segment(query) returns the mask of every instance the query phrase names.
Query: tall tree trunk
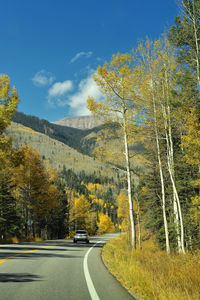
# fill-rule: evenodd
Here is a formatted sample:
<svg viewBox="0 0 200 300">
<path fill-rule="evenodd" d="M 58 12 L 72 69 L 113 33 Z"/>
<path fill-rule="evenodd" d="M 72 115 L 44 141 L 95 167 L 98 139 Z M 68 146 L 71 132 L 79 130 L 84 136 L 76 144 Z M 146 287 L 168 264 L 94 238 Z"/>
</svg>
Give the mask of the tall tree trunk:
<svg viewBox="0 0 200 300">
<path fill-rule="evenodd" d="M 166 151 L 168 170 L 170 175 L 170 179 L 172 184 L 173 194 L 173 203 L 174 217 L 174 221 L 176 230 L 177 240 L 177 246 L 179 254 L 181 251 L 182 253 L 182 248 L 181 244 L 180 233 L 179 226 L 180 228 L 180 219 L 177 205 L 177 201 L 176 192 L 174 187 L 176 187 L 174 180 L 174 167 L 173 148 L 173 144 L 171 130 L 171 123 L 169 119 L 170 118 L 169 113 L 167 117 L 166 108 L 164 107 L 161 103 L 163 116 L 165 132 L 167 151 Z M 174 185 L 173 183 L 174 181 Z"/>
<path fill-rule="evenodd" d="M 154 119 L 154 128 L 156 143 L 157 151 L 157 155 L 159 168 L 161 185 L 162 203 L 163 218 L 164 224 L 165 233 L 166 247 L 166 251 L 168 255 L 170 253 L 169 236 L 167 219 L 166 214 L 166 208 L 165 191 L 164 178 L 163 174 L 161 157 L 159 139 L 158 133 L 157 116 L 156 106 L 154 96 L 153 94 L 153 101 Z"/>
<path fill-rule="evenodd" d="M 177 227 L 178 239 L 178 246 L 179 252 L 181 248 L 181 250 L 184 254 L 185 253 L 184 244 L 184 230 L 183 223 L 182 212 L 179 198 L 175 182 L 175 173 L 174 165 L 173 144 L 172 133 L 171 118 L 171 114 L 169 104 L 167 108 L 169 122 L 168 120 L 169 128 L 169 137 L 170 149 L 171 157 L 172 175 L 173 179 L 174 177 L 174 182 L 175 190 L 174 192 L 176 196 L 176 201 L 174 204 L 174 208 L 176 215 L 176 220 L 178 228 Z M 178 219 L 178 214 L 180 219 L 181 233 L 181 239 L 180 239 Z M 181 247 L 180 249 L 180 245 L 181 243 Z M 177 210 L 178 212 L 177 214 Z"/>
<path fill-rule="evenodd" d="M 185 253 L 184 242 L 184 229 L 183 222 L 182 213 L 179 196 L 177 191 L 174 172 L 174 159 L 173 142 L 172 135 L 171 116 L 171 112 L 169 104 L 169 92 L 168 77 L 166 72 L 165 70 L 164 76 L 163 91 L 163 95 L 164 103 L 166 102 L 166 105 L 161 102 L 164 124 L 166 140 L 167 148 L 167 162 L 170 178 L 172 185 L 174 201 L 174 205 L 175 222 L 177 234 L 177 239 L 178 251 L 181 253 Z M 179 227 L 179 223 L 180 225 L 181 236 L 180 238 Z"/>
<path fill-rule="evenodd" d="M 154 73 L 152 69 L 151 62 L 151 56 L 149 52 L 148 54 L 149 68 L 151 76 L 150 87 L 151 85 L 151 94 L 153 103 L 153 109 L 154 125 L 154 129 L 156 145 L 157 153 L 158 164 L 160 176 L 161 190 L 161 195 L 163 218 L 165 234 L 166 251 L 168 255 L 170 253 L 169 235 L 168 226 L 166 212 L 166 205 L 165 186 L 163 172 L 163 168 L 161 159 L 161 155 L 159 139 L 158 130 L 157 112 L 155 96 L 154 87 L 154 79 L 152 74 Z"/>
<path fill-rule="evenodd" d="M 130 159 L 128 145 L 127 129 L 126 128 L 127 124 L 126 123 L 125 112 L 124 114 L 123 122 L 124 140 L 124 145 L 125 153 L 124 151 L 126 162 L 127 181 L 127 186 L 128 186 L 127 190 L 128 194 L 129 210 L 129 214 L 131 231 L 131 245 L 132 249 L 136 249 L 136 239 L 135 228 L 133 212 L 132 196 L 131 191 L 131 180 L 130 163 Z"/>
</svg>

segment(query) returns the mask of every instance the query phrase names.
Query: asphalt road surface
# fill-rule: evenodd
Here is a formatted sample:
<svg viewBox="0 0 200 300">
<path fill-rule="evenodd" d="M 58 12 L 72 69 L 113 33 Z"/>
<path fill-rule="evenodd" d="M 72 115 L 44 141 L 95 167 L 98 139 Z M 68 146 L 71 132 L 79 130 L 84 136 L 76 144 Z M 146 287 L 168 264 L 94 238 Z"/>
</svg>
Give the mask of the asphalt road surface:
<svg viewBox="0 0 200 300">
<path fill-rule="evenodd" d="M 24 243 L 12 245 L 0 245 L 0 300 L 62 300 L 66 299 L 81 300 L 99 300 L 125 300 L 134 299 L 118 282 L 107 270 L 102 262 L 100 254 L 103 246 L 106 241 L 113 237 L 113 234 L 91 238 L 89 244 L 78 243 L 74 244 L 71 239 L 67 240 L 57 240 L 40 242 Z"/>
</svg>

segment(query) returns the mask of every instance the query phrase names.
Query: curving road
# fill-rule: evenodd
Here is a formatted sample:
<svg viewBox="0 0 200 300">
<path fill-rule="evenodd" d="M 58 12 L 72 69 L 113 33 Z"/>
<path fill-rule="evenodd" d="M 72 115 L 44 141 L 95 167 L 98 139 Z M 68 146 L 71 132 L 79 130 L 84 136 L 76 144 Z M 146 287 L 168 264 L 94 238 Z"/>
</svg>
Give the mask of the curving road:
<svg viewBox="0 0 200 300">
<path fill-rule="evenodd" d="M 0 245 L 0 300 L 6 300 L 71 300 L 91 300 L 112 300 L 128 300 L 133 298 L 116 280 L 107 270 L 103 264 L 100 255 L 102 246 L 107 240 L 111 239 L 114 235 L 111 234 L 103 236 L 90 238 L 90 244 L 73 244 L 72 240 L 59 240 L 28 243 L 23 243 L 15 245 Z"/>
</svg>

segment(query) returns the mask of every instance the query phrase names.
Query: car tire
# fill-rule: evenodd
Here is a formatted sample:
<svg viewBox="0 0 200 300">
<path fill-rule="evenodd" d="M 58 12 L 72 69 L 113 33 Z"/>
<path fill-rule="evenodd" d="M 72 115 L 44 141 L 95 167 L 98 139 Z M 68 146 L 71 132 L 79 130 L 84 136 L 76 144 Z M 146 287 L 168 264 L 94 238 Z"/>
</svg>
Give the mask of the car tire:
<svg viewBox="0 0 200 300">
<path fill-rule="evenodd" d="M 75 243 L 77 243 L 77 241 L 75 240 L 72 241 Z"/>
</svg>

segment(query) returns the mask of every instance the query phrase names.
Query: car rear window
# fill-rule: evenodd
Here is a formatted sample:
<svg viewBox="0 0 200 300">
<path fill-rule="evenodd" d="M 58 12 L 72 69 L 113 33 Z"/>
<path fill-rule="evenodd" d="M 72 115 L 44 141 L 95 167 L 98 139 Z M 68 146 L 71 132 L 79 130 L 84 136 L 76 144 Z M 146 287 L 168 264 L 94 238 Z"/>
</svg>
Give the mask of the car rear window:
<svg viewBox="0 0 200 300">
<path fill-rule="evenodd" d="M 84 230 L 77 230 L 76 233 L 81 234 L 86 234 L 86 231 Z"/>
</svg>

